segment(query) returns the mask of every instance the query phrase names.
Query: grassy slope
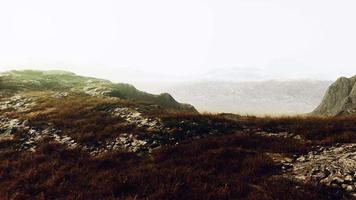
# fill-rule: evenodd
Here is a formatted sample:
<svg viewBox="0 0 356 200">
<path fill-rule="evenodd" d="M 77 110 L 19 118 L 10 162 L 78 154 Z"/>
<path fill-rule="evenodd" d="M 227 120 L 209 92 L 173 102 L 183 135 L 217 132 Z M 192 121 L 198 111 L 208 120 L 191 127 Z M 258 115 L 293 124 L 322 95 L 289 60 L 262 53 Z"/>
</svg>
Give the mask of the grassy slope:
<svg viewBox="0 0 356 200">
<path fill-rule="evenodd" d="M 297 131 L 303 137 L 310 141 L 305 142 L 292 139 L 254 136 L 238 131 L 234 133 L 211 137 L 204 139 L 185 142 L 176 146 L 168 146 L 149 155 L 139 157 L 133 154 L 123 152 L 109 153 L 103 156 L 95 158 L 77 150 L 67 150 L 56 144 L 45 142 L 36 153 L 0 153 L 0 196 L 10 199 L 27 199 L 31 198 L 44 199 L 191 199 L 341 199 L 343 194 L 335 189 L 309 184 L 301 184 L 276 176 L 280 171 L 265 153 L 279 153 L 287 155 L 306 153 L 312 145 L 329 145 L 338 142 L 356 142 L 356 132 L 355 118 L 265 118 L 239 117 L 237 123 L 241 126 L 247 126 L 251 128 L 269 131 Z M 189 122 L 186 128 L 190 130 L 195 129 L 202 132 L 206 131 L 208 126 L 225 119 L 220 116 L 210 115 L 173 114 L 165 113 L 160 116 L 172 127 L 179 126 L 182 120 Z M 204 126 L 188 126 L 194 122 L 205 124 Z M 105 132 L 97 131 L 99 135 Z"/>
<path fill-rule="evenodd" d="M 82 93 L 86 90 L 93 90 L 97 89 L 100 91 L 105 91 L 104 95 L 114 97 L 118 97 L 122 99 L 126 99 L 131 101 L 151 103 L 162 106 L 169 109 L 182 110 L 187 111 L 196 112 L 194 108 L 187 105 L 181 104 L 174 100 L 172 96 L 166 93 L 155 95 L 140 91 L 131 85 L 122 83 L 113 83 L 106 80 L 87 77 L 79 76 L 69 72 L 47 71 L 40 71 L 27 70 L 23 71 L 13 71 L 5 73 L 0 77 L 0 90 L 3 91 L 13 92 L 24 91 L 63 91 L 65 92 L 70 91 Z"/>
<path fill-rule="evenodd" d="M 114 152 L 98 157 L 92 157 L 78 150 L 68 150 L 59 145 L 43 141 L 43 145 L 35 152 L 0 152 L 0 198 L 5 199 L 195 199 L 340 199 L 343 194 L 331 188 L 309 184 L 301 184 L 276 176 L 281 173 L 266 153 L 278 153 L 288 155 L 307 153 L 313 145 L 331 145 L 337 143 L 356 142 L 356 117 L 318 118 L 314 117 L 272 118 L 237 117 L 233 120 L 217 115 L 206 115 L 174 113 L 158 109 L 150 110 L 150 105 L 138 104 L 116 99 L 82 95 L 62 98 L 53 98 L 51 92 L 30 92 L 25 95 L 38 97 L 37 104 L 31 111 L 8 113 L 13 118 L 27 119 L 32 126 L 46 126 L 47 122 L 64 130 L 68 134 L 79 141 L 86 142 L 98 141 L 113 137 L 123 131 L 136 132 L 137 128 L 124 126 L 119 118 L 114 118 L 105 114 L 106 109 L 114 105 L 120 105 L 134 108 L 138 106 L 145 110 L 144 115 L 159 116 L 165 124 L 178 134 L 190 131 L 203 134 L 213 129 L 218 130 L 221 135 L 193 141 L 188 140 L 176 146 L 167 146 L 149 155 L 140 156 L 124 152 Z M 272 132 L 288 131 L 298 133 L 305 141 L 286 138 L 276 138 L 250 135 L 247 130 L 241 132 L 241 127 L 248 128 L 252 131 L 258 130 Z M 6 142 L 0 143 L 0 147 L 8 146 Z M 30 87 L 26 84 L 20 87 Z"/>
<path fill-rule="evenodd" d="M 129 153 L 115 153 L 96 158 L 90 157 L 85 153 L 73 150 L 66 150 L 54 144 L 45 144 L 35 153 L 23 153 L 16 155 L 1 155 L 0 170 L 0 194 L 3 198 L 14 199 L 115 199 L 262 199 L 341 199 L 341 194 L 331 188 L 296 183 L 283 178 L 275 178 L 271 175 L 279 173 L 271 159 L 261 152 L 283 152 L 283 148 L 289 151 L 299 151 L 299 147 L 290 147 L 288 142 L 282 141 L 271 141 L 274 145 L 270 147 L 263 145 L 257 149 L 253 146 L 265 143 L 264 138 L 253 138 L 241 136 L 224 136 L 210 140 L 202 140 L 191 143 L 182 144 L 175 147 L 168 147 L 156 152 L 151 156 L 139 157 Z"/>
</svg>

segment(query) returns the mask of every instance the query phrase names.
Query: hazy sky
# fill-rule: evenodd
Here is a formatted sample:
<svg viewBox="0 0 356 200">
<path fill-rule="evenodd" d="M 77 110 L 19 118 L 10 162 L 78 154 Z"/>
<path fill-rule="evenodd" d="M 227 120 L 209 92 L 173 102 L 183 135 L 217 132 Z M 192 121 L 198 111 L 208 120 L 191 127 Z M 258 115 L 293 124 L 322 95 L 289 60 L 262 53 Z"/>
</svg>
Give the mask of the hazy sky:
<svg viewBox="0 0 356 200">
<path fill-rule="evenodd" d="M 84 74 L 95 75 L 108 78 L 138 76 L 161 77 L 151 74 L 162 74 L 168 77 L 198 77 L 204 73 L 227 70 L 250 71 L 256 70 L 268 78 L 307 78 L 330 79 L 343 75 L 348 76 L 356 74 L 356 0 L 201 0 L 124 0 L 0 0 L 0 70 L 27 68 L 50 69 L 65 69 Z M 146 75 L 139 71 L 152 73 Z"/>
</svg>

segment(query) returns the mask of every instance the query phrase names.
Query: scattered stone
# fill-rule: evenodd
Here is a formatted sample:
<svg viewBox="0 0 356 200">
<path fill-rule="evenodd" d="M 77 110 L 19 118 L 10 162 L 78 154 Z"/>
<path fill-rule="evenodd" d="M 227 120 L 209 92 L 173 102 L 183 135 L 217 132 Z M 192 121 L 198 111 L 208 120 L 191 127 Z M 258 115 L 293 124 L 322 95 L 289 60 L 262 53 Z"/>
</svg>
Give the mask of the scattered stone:
<svg viewBox="0 0 356 200">
<path fill-rule="evenodd" d="M 262 131 L 257 131 L 253 133 L 256 135 L 258 135 L 266 137 L 273 137 L 288 138 L 292 138 L 298 140 L 302 140 L 302 137 L 300 135 L 288 132 L 282 132 L 274 133 Z"/>
<path fill-rule="evenodd" d="M 355 177 L 356 169 L 356 144 L 342 144 L 332 147 L 315 147 L 315 149 L 307 154 L 299 157 L 293 163 L 293 170 L 288 174 L 295 178 L 302 181 L 314 181 L 330 186 L 335 187 L 342 188 L 352 193 L 356 193 L 356 181 Z"/>
<path fill-rule="evenodd" d="M 297 158 L 297 161 L 302 162 L 303 162 L 307 159 L 303 156 L 301 156 Z"/>
<path fill-rule="evenodd" d="M 35 104 L 35 100 L 32 96 L 32 98 L 24 96 L 19 95 L 15 95 L 8 98 L 6 98 L 0 99 L 3 101 L 0 101 L 0 110 L 10 110 L 8 109 L 14 110 L 20 112 L 22 112 L 30 110 Z"/>
</svg>

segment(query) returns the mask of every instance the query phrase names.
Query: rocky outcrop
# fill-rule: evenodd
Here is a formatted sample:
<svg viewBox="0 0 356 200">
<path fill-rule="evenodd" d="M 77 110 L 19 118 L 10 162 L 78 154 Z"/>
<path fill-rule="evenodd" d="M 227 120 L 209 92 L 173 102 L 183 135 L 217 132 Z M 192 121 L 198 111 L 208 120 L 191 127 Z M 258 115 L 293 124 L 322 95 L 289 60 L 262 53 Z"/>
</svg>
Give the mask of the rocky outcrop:
<svg viewBox="0 0 356 200">
<path fill-rule="evenodd" d="M 356 114 L 356 76 L 352 76 L 354 77 L 348 78 L 342 77 L 332 84 L 327 91 L 321 103 L 311 114 L 318 115 L 334 116 L 339 115 L 349 115 Z"/>
</svg>

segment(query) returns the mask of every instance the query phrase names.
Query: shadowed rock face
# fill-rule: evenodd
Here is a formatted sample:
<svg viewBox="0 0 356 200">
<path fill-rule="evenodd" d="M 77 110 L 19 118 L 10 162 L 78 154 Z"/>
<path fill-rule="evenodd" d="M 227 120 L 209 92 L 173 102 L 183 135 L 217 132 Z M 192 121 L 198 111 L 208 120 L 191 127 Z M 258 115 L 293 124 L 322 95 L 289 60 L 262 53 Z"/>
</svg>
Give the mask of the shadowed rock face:
<svg viewBox="0 0 356 200">
<path fill-rule="evenodd" d="M 319 115 L 335 116 L 338 115 L 351 115 L 356 114 L 356 76 L 352 76 L 354 77 L 348 78 L 342 77 L 332 84 L 327 91 L 320 105 L 314 110 L 312 114 Z"/>
</svg>

